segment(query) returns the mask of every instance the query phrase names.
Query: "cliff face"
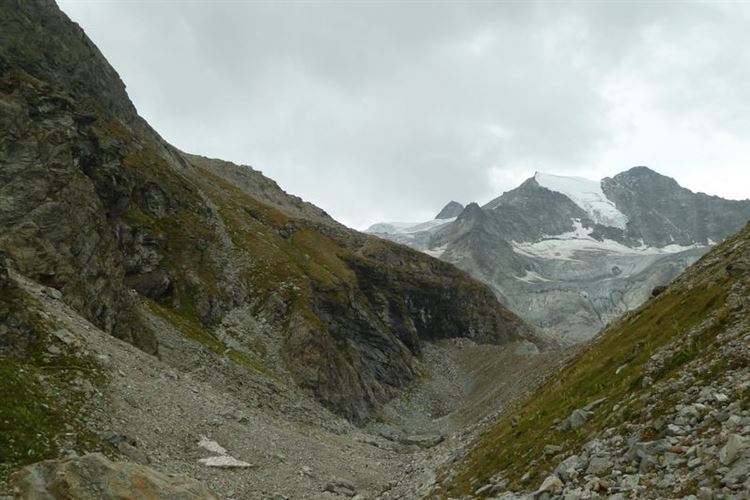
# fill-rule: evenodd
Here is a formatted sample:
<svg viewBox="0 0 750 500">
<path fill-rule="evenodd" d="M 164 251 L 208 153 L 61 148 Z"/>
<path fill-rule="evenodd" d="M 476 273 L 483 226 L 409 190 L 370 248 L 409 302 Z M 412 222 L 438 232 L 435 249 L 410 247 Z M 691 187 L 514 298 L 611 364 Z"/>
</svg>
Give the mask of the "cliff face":
<svg viewBox="0 0 750 500">
<path fill-rule="evenodd" d="M 60 290 L 66 302 L 101 328 L 154 354 L 158 352 L 158 332 L 140 319 L 145 307 L 166 312 L 164 317 L 210 344 L 229 318 L 241 317 L 245 328 L 240 344 L 256 346 L 246 354 L 259 364 L 281 362 L 294 379 L 332 409 L 358 422 L 369 417 L 378 405 L 413 378 L 421 340 L 460 336 L 494 344 L 531 335 L 524 323 L 497 303 L 491 291 L 454 267 L 404 247 L 361 234 L 337 224 L 324 211 L 282 191 L 275 183 L 252 168 L 182 153 L 162 140 L 137 114 L 120 79 L 85 34 L 50 1 L 16 2 L 5 0 L 0 11 L 0 129 L 0 249 L 6 253 L 8 265 L 29 278 Z"/>
</svg>

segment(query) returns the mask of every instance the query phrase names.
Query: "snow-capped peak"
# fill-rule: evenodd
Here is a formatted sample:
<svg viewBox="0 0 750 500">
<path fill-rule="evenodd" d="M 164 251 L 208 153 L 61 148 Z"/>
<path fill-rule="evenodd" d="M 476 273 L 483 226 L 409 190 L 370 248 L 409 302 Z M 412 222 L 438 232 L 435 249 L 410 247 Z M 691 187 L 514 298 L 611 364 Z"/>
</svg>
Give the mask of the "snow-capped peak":
<svg viewBox="0 0 750 500">
<path fill-rule="evenodd" d="M 600 181 L 594 181 L 580 177 L 571 177 L 554 175 L 537 172 L 534 178 L 541 187 L 558 192 L 566 196 L 588 214 L 593 222 L 603 225 L 625 229 L 628 221 L 627 216 L 618 210 L 613 202 L 608 199 L 602 189 Z"/>
</svg>

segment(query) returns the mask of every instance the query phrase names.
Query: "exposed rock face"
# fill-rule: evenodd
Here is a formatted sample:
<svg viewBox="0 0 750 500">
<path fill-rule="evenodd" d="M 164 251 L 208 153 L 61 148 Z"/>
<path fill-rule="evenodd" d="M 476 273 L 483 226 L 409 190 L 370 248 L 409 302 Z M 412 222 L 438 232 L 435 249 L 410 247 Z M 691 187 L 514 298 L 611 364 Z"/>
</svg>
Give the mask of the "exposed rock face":
<svg viewBox="0 0 750 500">
<path fill-rule="evenodd" d="M 750 216 L 750 201 L 733 201 L 691 192 L 679 186 L 674 180 L 641 166 L 598 182 L 583 179 L 538 174 L 480 208 L 472 203 L 453 222 L 400 233 L 388 232 L 386 225 L 372 226 L 386 230 L 372 231 L 380 236 L 403 243 L 455 264 L 490 285 L 503 302 L 529 322 L 548 332 L 576 341 L 587 339 L 622 313 L 638 306 L 650 297 L 653 290 L 670 282 L 714 244 L 742 226 Z"/>
<path fill-rule="evenodd" d="M 203 484 L 186 476 L 178 475 L 165 475 L 145 466 L 122 462 L 112 462 L 101 454 L 90 454 L 78 458 L 40 462 L 26 467 L 10 476 L 14 494 L 18 500 L 53 500 L 94 498 L 104 500 L 118 500 L 126 498 L 138 498 L 182 500 L 219 500 Z"/>
<path fill-rule="evenodd" d="M 450 201 L 435 217 L 435 219 L 448 219 L 456 217 L 463 211 L 464 207 L 459 203 L 455 201 Z"/>
<path fill-rule="evenodd" d="M 282 361 L 299 385 L 306 388 L 328 407 L 358 423 L 367 419 L 380 404 L 413 378 L 421 339 L 464 336 L 483 342 L 498 343 L 531 335 L 529 327 L 499 304 L 490 290 L 451 266 L 414 251 L 345 229 L 320 209 L 282 191 L 277 184 L 252 168 L 182 153 L 162 140 L 136 113 L 117 74 L 81 30 L 49 0 L 14 2 L 0 10 L 0 129 L 0 251 L 7 252 L 9 264 L 21 274 L 60 291 L 64 300 L 101 328 L 152 353 L 159 351 L 155 334 L 138 318 L 141 304 L 168 312 L 166 319 L 210 343 L 215 329 L 237 311 L 247 312 L 243 342 L 263 343 L 259 330 L 272 332 L 271 347 L 259 348 L 259 363 Z"/>
<path fill-rule="evenodd" d="M 117 167 L 122 160 L 120 152 L 104 146 L 92 129 L 97 109 L 134 126 L 142 127 L 117 75 L 78 27 L 72 23 L 50 2 L 7 2 L 0 15 L 0 103 L 4 109 L 0 116 L 0 126 L 4 131 L 0 147 L 0 245 L 18 270 L 40 282 L 61 290 L 69 302 L 106 330 L 151 352 L 158 350 L 153 336 L 142 328 L 132 314 L 132 301 L 122 289 L 126 271 L 122 252 L 118 250 L 116 223 L 111 217 L 121 215 L 125 207 L 125 192 L 136 187 Z"/>
<path fill-rule="evenodd" d="M 623 213 L 627 214 L 630 221 L 625 235 L 632 240 L 641 241 L 646 245 L 660 247 L 672 244 L 684 245 L 701 244 L 709 245 L 721 241 L 728 235 L 739 230 L 748 218 L 750 201 L 732 201 L 700 193 L 694 193 L 682 187 L 673 179 L 659 174 L 645 167 L 636 167 L 610 178 L 605 178 L 602 182 L 602 189 Z"/>
</svg>

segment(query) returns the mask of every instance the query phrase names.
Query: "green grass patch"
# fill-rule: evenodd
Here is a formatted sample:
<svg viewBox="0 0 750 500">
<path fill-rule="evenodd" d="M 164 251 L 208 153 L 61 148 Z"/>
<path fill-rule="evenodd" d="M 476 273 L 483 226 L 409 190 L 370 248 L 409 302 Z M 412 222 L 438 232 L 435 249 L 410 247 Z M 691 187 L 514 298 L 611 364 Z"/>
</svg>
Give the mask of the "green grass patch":
<svg viewBox="0 0 750 500">
<path fill-rule="evenodd" d="M 173 326 L 187 338 L 203 345 L 207 347 L 217 354 L 223 355 L 226 350 L 226 346 L 195 318 L 187 317 L 157 303 L 151 300 L 145 300 L 151 312 Z"/>
<path fill-rule="evenodd" d="M 12 471 L 22 466 L 42 460 L 58 458 L 62 447 L 73 449 L 80 453 L 111 450 L 86 426 L 86 413 L 90 394 L 80 385 L 87 381 L 95 388 L 105 385 L 106 377 L 97 363 L 88 355 L 81 355 L 50 336 L 58 328 L 57 324 L 41 315 L 35 300 L 19 289 L 0 291 L 0 316 L 4 317 L 16 347 L 0 352 L 0 477 L 4 479 Z M 59 353 L 50 354 L 47 349 L 53 345 L 59 349 Z"/>
<path fill-rule="evenodd" d="M 227 355 L 230 360 L 248 370 L 257 372 L 275 380 L 280 381 L 280 377 L 265 364 L 255 359 L 251 356 L 243 352 L 233 349 L 228 351 Z"/>
<path fill-rule="evenodd" d="M 170 324 L 187 338 L 205 346 L 219 356 L 226 356 L 236 364 L 250 371 L 259 373 L 273 379 L 280 380 L 279 376 L 266 365 L 249 354 L 233 349 L 228 348 L 221 340 L 216 337 L 196 319 L 187 318 L 174 311 L 168 309 L 151 300 L 147 300 L 146 303 L 151 312 Z M 265 351 L 265 345 L 260 350 Z"/>
<path fill-rule="evenodd" d="M 521 488 L 520 479 L 527 471 L 535 471 L 534 483 L 545 477 L 555 465 L 553 457 L 543 458 L 542 448 L 549 444 L 561 445 L 564 449 L 576 449 L 603 429 L 641 418 L 643 405 L 638 399 L 643 369 L 653 353 L 685 334 L 723 306 L 729 283 L 725 281 L 702 287 L 697 287 L 688 293 L 670 291 L 654 299 L 595 341 L 543 386 L 516 412 L 511 412 L 500 420 L 474 444 L 466 459 L 436 493 L 440 495 L 456 497 L 471 493 L 501 470 L 510 481 L 509 488 Z M 711 342 L 723 324 L 720 319 L 714 328 L 671 359 L 661 375 L 668 376 L 673 370 L 695 358 Z M 602 397 L 608 398 L 585 425 L 572 431 L 558 430 L 554 423 L 564 421 L 574 410 Z M 510 425 L 513 416 L 519 418 L 516 426 Z M 612 411 L 615 404 L 621 405 L 618 412 Z"/>
</svg>

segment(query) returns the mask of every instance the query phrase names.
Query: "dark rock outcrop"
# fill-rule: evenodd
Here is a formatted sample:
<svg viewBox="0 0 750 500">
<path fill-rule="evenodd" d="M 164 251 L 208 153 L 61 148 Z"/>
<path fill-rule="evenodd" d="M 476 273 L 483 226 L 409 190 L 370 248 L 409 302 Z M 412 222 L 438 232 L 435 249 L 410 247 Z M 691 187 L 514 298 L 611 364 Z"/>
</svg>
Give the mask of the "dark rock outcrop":
<svg viewBox="0 0 750 500">
<path fill-rule="evenodd" d="M 499 225 L 507 240 L 522 241 L 535 241 L 549 235 L 554 235 L 568 232 L 574 229 L 573 220 L 578 219 L 588 226 L 593 226 L 586 213 L 565 195 L 542 187 L 538 183 L 535 178 L 530 178 L 517 188 L 507 192 L 482 207 Z"/>
<path fill-rule="evenodd" d="M 750 213 L 750 200 L 735 201 L 693 192 L 680 186 L 674 179 L 660 174 L 646 167 L 635 167 L 610 178 L 605 178 L 602 182 L 602 188 L 608 198 L 614 202 L 619 210 L 628 216 L 627 236 L 634 240 L 642 240 L 645 244 L 659 247 L 671 244 L 690 245 L 696 243 L 708 244 L 718 242 L 728 235 L 741 229 Z"/>
</svg>

